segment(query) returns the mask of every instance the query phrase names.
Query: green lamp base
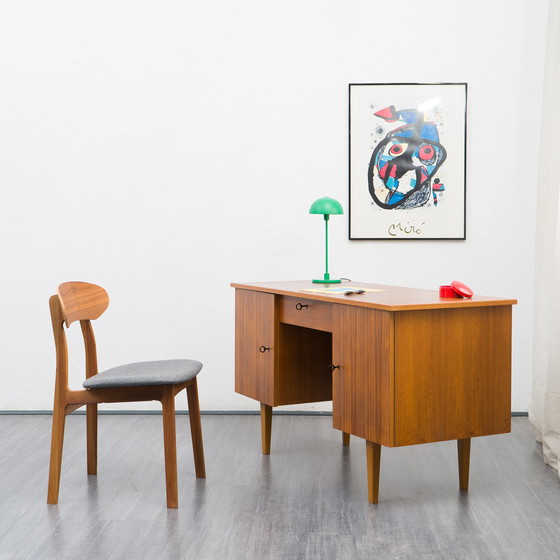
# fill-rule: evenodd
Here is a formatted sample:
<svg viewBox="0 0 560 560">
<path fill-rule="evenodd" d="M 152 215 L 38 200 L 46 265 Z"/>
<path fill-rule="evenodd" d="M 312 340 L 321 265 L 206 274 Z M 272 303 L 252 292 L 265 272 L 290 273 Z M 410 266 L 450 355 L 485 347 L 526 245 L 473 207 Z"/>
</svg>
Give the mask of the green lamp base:
<svg viewBox="0 0 560 560">
<path fill-rule="evenodd" d="M 313 279 L 312 282 L 314 283 L 327 284 L 336 283 L 340 283 L 343 281 L 340 279 Z"/>
</svg>

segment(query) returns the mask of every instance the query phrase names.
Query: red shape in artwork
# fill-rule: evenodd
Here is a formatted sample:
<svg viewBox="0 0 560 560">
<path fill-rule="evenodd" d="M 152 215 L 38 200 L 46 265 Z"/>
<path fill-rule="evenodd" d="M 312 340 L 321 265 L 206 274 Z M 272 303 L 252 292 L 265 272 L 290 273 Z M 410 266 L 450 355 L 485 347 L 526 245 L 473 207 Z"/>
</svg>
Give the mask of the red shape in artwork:
<svg viewBox="0 0 560 560">
<path fill-rule="evenodd" d="M 388 122 L 394 122 L 398 120 L 398 116 L 395 114 L 395 110 L 394 106 L 390 106 L 380 110 L 374 113 L 376 117 L 377 116 L 382 118 Z"/>
</svg>

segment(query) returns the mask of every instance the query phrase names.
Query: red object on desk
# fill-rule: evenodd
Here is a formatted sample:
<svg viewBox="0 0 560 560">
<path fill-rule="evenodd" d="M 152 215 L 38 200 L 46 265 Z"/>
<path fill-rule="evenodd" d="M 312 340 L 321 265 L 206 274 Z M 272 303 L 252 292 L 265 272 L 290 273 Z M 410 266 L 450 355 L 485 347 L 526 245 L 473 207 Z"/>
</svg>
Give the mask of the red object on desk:
<svg viewBox="0 0 560 560">
<path fill-rule="evenodd" d="M 439 289 L 439 294 L 440 298 L 456 298 L 460 297 L 453 289 L 450 285 L 441 285 Z"/>
<path fill-rule="evenodd" d="M 455 293 L 457 293 L 460 297 L 469 298 L 473 297 L 473 292 L 471 288 L 470 288 L 465 284 L 456 280 L 451 283 L 451 287 Z"/>
<path fill-rule="evenodd" d="M 449 285 L 444 285 L 440 286 L 439 290 L 439 294 L 440 298 L 471 298 L 474 292 L 467 286 L 463 283 L 458 281 L 454 281 Z"/>
</svg>

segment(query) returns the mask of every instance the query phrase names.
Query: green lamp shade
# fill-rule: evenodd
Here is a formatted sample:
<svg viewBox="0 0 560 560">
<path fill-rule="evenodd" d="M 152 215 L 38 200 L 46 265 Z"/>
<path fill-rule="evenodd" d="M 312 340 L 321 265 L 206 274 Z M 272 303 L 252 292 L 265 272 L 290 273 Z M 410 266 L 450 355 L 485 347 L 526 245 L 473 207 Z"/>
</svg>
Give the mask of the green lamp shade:
<svg viewBox="0 0 560 560">
<path fill-rule="evenodd" d="M 336 200 L 332 198 L 328 197 L 323 197 L 313 202 L 308 213 L 313 214 L 343 214 L 343 209 L 340 203 Z"/>
</svg>

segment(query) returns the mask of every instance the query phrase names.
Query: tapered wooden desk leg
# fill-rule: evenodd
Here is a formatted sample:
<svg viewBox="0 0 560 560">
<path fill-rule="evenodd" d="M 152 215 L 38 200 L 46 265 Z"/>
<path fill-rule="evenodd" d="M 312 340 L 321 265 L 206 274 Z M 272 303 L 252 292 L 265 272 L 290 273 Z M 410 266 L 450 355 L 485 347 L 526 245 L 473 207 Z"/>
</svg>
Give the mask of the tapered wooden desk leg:
<svg viewBox="0 0 560 560">
<path fill-rule="evenodd" d="M 366 441 L 367 472 L 368 482 L 368 497 L 369 503 L 378 504 L 378 499 L 380 472 L 381 445 L 370 441 Z"/>
<path fill-rule="evenodd" d="M 346 446 L 350 444 L 350 434 L 345 432 L 342 432 L 342 441 L 343 445 L 347 445 Z"/>
<path fill-rule="evenodd" d="M 261 402 L 261 426 L 262 448 L 262 452 L 265 456 L 270 454 L 271 439 L 272 419 L 272 407 Z"/>
<path fill-rule="evenodd" d="M 459 483 L 460 490 L 468 490 L 469 478 L 470 454 L 471 438 L 457 440 L 458 454 Z"/>
</svg>

